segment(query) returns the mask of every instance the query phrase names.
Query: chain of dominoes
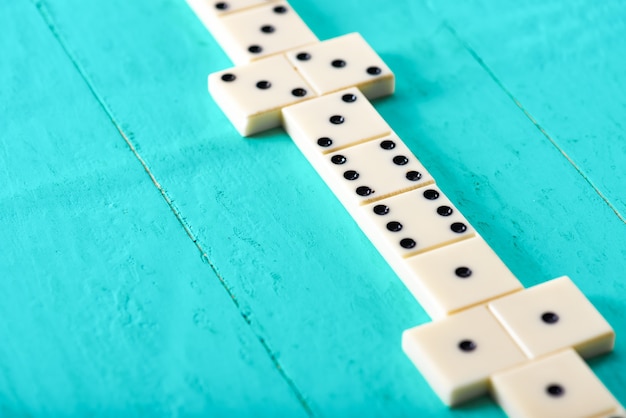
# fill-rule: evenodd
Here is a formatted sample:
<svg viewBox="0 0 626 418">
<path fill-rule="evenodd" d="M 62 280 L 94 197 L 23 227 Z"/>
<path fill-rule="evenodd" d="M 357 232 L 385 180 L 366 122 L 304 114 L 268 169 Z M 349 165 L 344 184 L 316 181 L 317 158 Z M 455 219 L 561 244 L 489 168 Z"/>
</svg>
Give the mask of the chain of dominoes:
<svg viewBox="0 0 626 418">
<path fill-rule="evenodd" d="M 208 76 L 208 85 L 211 95 L 241 135 L 246 136 L 282 125 L 292 139 L 434 321 L 405 331 L 402 338 L 403 349 L 444 403 L 455 405 L 490 392 L 510 417 L 626 417 L 623 409 L 582 359 L 613 350 L 614 332 L 608 323 L 567 276 L 525 289 L 436 184 L 435 180 L 368 101 L 394 92 L 393 72 L 357 32 L 320 42 L 288 3 L 278 0 L 188 0 L 189 4 L 237 66 Z"/>
</svg>

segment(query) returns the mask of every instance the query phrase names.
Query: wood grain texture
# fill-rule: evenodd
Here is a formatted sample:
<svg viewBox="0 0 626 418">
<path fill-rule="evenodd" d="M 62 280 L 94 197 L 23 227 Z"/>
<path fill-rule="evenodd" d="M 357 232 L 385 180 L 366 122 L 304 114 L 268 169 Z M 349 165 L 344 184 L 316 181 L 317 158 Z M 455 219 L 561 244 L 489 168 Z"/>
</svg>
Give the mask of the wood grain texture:
<svg viewBox="0 0 626 418">
<path fill-rule="evenodd" d="M 4 118 L 0 154 L 4 185 L 0 197 L 0 228 L 2 232 L 0 294 L 0 416 L 151 416 L 200 415 L 209 410 L 222 417 L 236 412 L 251 415 L 260 409 L 283 408 L 289 415 L 306 416 L 306 412 L 255 334 L 196 249 L 96 98 L 82 79 L 33 5 L 21 1 L 0 6 L 1 47 L 4 52 L 0 68 L 3 80 L 10 80 L 1 93 Z"/>
<path fill-rule="evenodd" d="M 73 415 L 346 416 L 411 416 L 498 417 L 504 415 L 488 398 L 454 410 L 445 409 L 400 350 L 401 331 L 429 320 L 284 133 L 277 130 L 251 139 L 240 138 L 206 92 L 206 74 L 231 66 L 226 57 L 182 0 L 83 2 L 68 0 L 0 3 L 1 45 L 0 78 L 8 81 L 0 92 L 0 108 L 6 116 L 0 159 L 7 181 L 0 195 L 0 220 L 5 236 L 0 254 L 1 290 L 12 297 L 0 306 L 0 353 L 0 411 L 10 416 Z M 568 11 L 554 2 L 543 7 L 530 1 L 499 6 L 477 1 L 464 5 L 404 0 L 386 8 L 374 1 L 291 1 L 320 39 L 360 31 L 397 74 L 397 94 L 375 105 L 435 177 L 440 185 L 526 286 L 568 273 L 619 333 L 615 352 L 592 362 L 592 366 L 621 402 L 626 404 L 626 347 L 620 336 L 626 332 L 622 311 L 625 286 L 622 273 L 626 250 L 621 163 L 626 157 L 619 116 L 625 105 L 623 58 L 605 52 L 593 64 L 592 53 L 619 49 L 626 35 L 618 4 L 578 2 Z M 584 26 L 589 30 L 573 41 L 567 34 Z M 589 82 L 586 88 L 571 89 L 576 80 Z"/>
<path fill-rule="evenodd" d="M 531 1 L 513 4 L 503 2 L 496 5 L 482 1 L 473 1 L 449 7 L 447 3 L 432 2 L 432 7 L 438 10 L 475 58 L 543 134 L 572 164 L 623 221 L 626 213 L 626 171 L 623 166 L 626 152 L 626 138 L 624 134 L 624 101 L 619 98 L 626 94 L 626 61 L 620 51 L 626 50 L 626 19 L 626 5 L 619 1 L 606 1 L 599 4 L 579 0 L 565 3 L 557 1 Z M 509 26 L 506 32 L 498 28 L 503 25 Z"/>
</svg>

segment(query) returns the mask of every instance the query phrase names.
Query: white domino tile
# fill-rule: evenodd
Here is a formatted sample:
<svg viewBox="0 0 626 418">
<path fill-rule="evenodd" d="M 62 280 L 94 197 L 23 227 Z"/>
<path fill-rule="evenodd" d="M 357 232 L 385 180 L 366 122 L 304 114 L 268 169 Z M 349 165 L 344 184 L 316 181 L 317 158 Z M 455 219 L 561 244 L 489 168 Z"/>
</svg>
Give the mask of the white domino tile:
<svg viewBox="0 0 626 418">
<path fill-rule="evenodd" d="M 361 207 L 372 225 L 372 235 L 377 231 L 375 241 L 379 247 L 387 246 L 404 257 L 474 236 L 475 232 L 473 228 L 463 216 L 436 185 L 432 184 L 428 186 L 387 198 Z"/>
<path fill-rule="evenodd" d="M 436 393 L 445 404 L 454 405 L 487 393 L 489 389 L 489 377 L 496 372 L 523 363 L 526 357 L 496 320 L 483 305 L 462 312 L 444 319 L 419 326 L 405 331 L 402 338 L 402 345 L 405 352 L 422 374 Z"/>
<path fill-rule="evenodd" d="M 390 134 L 392 130 L 362 93 L 356 88 L 351 88 L 342 91 L 323 96 L 307 102 L 283 108 L 284 125 L 287 132 L 306 156 L 310 158 L 320 153 L 327 153 L 374 138 Z"/>
<path fill-rule="evenodd" d="M 588 358 L 612 350 L 614 343 L 614 332 L 610 325 L 568 277 L 561 277 L 494 301 L 488 304 L 490 309 L 529 357 L 534 358 L 567 348 L 572 347 L 583 357 Z"/>
<path fill-rule="evenodd" d="M 279 1 L 228 15 L 221 18 L 220 23 L 213 31 L 224 51 L 237 66 L 294 48 L 310 44 L 316 43 L 318 39 L 293 9 L 290 5 L 283 1 Z"/>
<path fill-rule="evenodd" d="M 410 258 L 406 260 L 408 271 L 404 279 L 405 284 L 433 320 L 442 318 L 467 308 L 522 289 L 522 285 L 484 240 L 479 235 L 469 239 L 439 248 Z"/>
<path fill-rule="evenodd" d="M 338 197 L 347 205 L 356 206 L 391 195 L 406 191 L 433 183 L 433 178 L 419 161 L 400 139 L 394 133 L 375 140 L 360 144 L 326 155 L 313 156 L 323 161 L 317 168 L 320 174 L 333 188 Z"/>
<path fill-rule="evenodd" d="M 234 126 L 242 136 L 246 136 L 282 125 L 281 109 L 285 106 L 307 100 L 315 95 L 310 87 L 292 67 L 283 56 L 275 56 L 256 62 L 211 74 L 208 79 L 208 86 L 210 93 Z"/>
<path fill-rule="evenodd" d="M 286 56 L 311 85 L 319 95 L 327 94 L 339 90 L 355 86 L 370 100 L 376 98 L 389 95 L 394 92 L 395 79 L 393 73 L 380 57 L 358 33 L 352 33 L 287 52 Z"/>
<path fill-rule="evenodd" d="M 187 0 L 187 2 L 192 9 L 203 24 L 212 32 L 214 31 L 216 25 L 219 25 L 219 19 L 232 13 L 239 12 L 248 8 L 268 4 L 277 0 L 229 0 L 225 1 L 209 0 Z"/>
<path fill-rule="evenodd" d="M 608 416 L 619 408 L 619 404 L 586 364 L 573 350 L 568 349 L 503 372 L 492 375 L 493 395 L 510 418 L 592 418 L 600 416 Z"/>
</svg>

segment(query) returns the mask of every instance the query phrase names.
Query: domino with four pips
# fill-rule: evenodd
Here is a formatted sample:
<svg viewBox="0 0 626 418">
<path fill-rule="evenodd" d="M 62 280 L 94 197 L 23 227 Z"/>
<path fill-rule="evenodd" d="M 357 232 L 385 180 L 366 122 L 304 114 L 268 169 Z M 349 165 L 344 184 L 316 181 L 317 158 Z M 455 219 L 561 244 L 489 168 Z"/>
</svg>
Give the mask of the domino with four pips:
<svg viewBox="0 0 626 418">
<path fill-rule="evenodd" d="M 405 331 L 402 337 L 402 348 L 445 404 L 454 406 L 489 392 L 510 417 L 626 417 L 623 408 L 582 360 L 613 350 L 615 331 L 569 278 L 563 276 L 526 290 L 437 185 L 435 179 L 374 108 L 369 100 L 393 94 L 395 86 L 394 73 L 359 34 L 353 33 L 320 42 L 288 3 L 280 0 L 186 0 L 236 66 L 208 75 L 208 91 L 238 132 L 246 137 L 281 125 L 421 305 L 434 321 Z"/>
</svg>

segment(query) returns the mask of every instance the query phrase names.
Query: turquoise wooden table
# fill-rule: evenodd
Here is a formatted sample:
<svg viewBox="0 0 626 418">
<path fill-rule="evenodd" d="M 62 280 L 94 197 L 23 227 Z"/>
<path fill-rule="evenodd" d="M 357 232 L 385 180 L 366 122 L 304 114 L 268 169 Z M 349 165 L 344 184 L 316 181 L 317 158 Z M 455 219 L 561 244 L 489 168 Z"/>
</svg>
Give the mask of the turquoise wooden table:
<svg viewBox="0 0 626 418">
<path fill-rule="evenodd" d="M 3 186 L 0 192 L 0 417 L 79 416 L 290 416 L 299 417 L 380 416 L 503 417 L 503 413 L 488 397 L 453 410 L 444 407 L 400 349 L 401 331 L 429 320 L 287 136 L 279 129 L 245 140 L 238 135 L 206 92 L 206 74 L 231 66 L 228 59 L 182 0 L 92 1 L 52 0 L 0 0 L 0 170 Z M 626 240 L 626 3 L 619 1 L 431 1 L 292 0 L 292 4 L 321 40 L 358 30 L 397 73 L 397 94 L 374 105 L 428 168 L 443 189 L 527 287 L 567 273 L 616 329 L 616 350 L 589 363 L 622 404 L 626 403 L 626 321 L 624 317 Z"/>
</svg>

